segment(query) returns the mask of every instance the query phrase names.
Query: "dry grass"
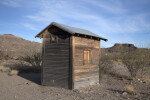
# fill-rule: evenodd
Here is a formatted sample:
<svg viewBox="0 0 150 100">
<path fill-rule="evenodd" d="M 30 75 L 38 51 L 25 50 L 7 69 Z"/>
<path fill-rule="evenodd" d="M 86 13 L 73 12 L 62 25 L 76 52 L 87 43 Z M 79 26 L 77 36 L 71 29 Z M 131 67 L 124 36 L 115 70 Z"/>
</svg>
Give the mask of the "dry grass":
<svg viewBox="0 0 150 100">
<path fill-rule="evenodd" d="M 150 78 L 146 78 L 145 80 L 150 83 Z"/>
<path fill-rule="evenodd" d="M 0 66 L 0 71 L 5 72 L 9 72 L 10 70 L 10 68 L 2 66 Z"/>
<path fill-rule="evenodd" d="M 9 74 L 10 75 L 16 75 L 20 72 L 17 70 L 11 70 Z"/>
<path fill-rule="evenodd" d="M 114 52 L 110 53 L 111 52 L 104 51 L 100 54 L 102 54 L 101 57 L 101 65 L 102 69 L 107 70 L 105 71 L 109 71 L 111 68 L 112 67 L 120 65 L 124 65 L 128 70 L 130 74 L 130 75 L 132 78 L 136 78 L 140 72 L 141 74 L 139 75 L 143 75 L 147 74 L 145 73 L 147 69 L 150 69 L 150 50 L 145 48 L 146 49 L 143 49 L 139 48 L 134 50 L 130 50 L 126 51 L 126 50 L 122 48 L 123 49 L 118 50 L 118 52 Z"/>
<path fill-rule="evenodd" d="M 146 76 L 142 76 L 142 78 L 141 79 L 149 83 L 150 83 L 150 77 Z"/>
<path fill-rule="evenodd" d="M 114 60 L 112 61 L 114 65 L 119 65 L 123 64 L 121 60 L 116 60 L 118 61 Z"/>
<path fill-rule="evenodd" d="M 124 91 L 130 94 L 133 94 L 135 91 L 133 86 L 132 85 L 128 85 L 124 87 Z"/>
<path fill-rule="evenodd" d="M 2 66 L 0 66 L 0 71 L 2 72 L 6 72 L 10 75 L 16 75 L 20 72 L 17 70 L 11 70 L 10 68 Z"/>
</svg>

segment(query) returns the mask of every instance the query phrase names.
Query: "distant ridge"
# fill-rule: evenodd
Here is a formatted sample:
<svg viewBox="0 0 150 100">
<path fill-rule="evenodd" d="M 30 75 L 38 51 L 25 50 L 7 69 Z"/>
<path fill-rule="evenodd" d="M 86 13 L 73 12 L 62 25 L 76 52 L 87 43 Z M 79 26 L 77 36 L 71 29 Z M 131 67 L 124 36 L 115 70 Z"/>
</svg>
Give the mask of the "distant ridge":
<svg viewBox="0 0 150 100">
<path fill-rule="evenodd" d="M 30 53 L 32 52 L 30 51 L 40 51 L 42 48 L 42 44 L 37 42 L 33 42 L 28 40 L 26 40 L 20 37 L 12 35 L 13 34 L 3 34 L 5 35 L 0 35 L 0 51 L 2 51 L 7 55 L 11 57 L 13 57 L 24 56 Z M 146 49 L 144 48 L 139 48 L 135 46 L 133 45 L 135 44 L 122 44 L 116 43 L 115 45 L 109 48 L 103 48 L 101 49 L 102 51 L 111 53 L 123 51 L 132 51 L 138 49 Z"/>
<path fill-rule="evenodd" d="M 29 41 L 30 40 L 26 40 L 20 37 L 12 35 L 13 34 L 3 34 L 5 35 L 0 35 L 0 51 L 2 51 L 6 54 L 11 57 L 22 56 L 26 55 L 26 54 L 31 52 L 33 49 L 38 51 L 39 50 L 41 49 L 41 43 Z"/>
<path fill-rule="evenodd" d="M 138 49 L 135 45 L 134 47 L 134 44 L 123 44 L 115 43 L 117 44 L 113 44 L 115 45 L 109 48 L 107 48 L 103 49 L 105 48 L 101 49 L 104 51 L 105 50 L 107 52 L 113 53 L 114 52 L 127 51 L 132 51 Z"/>
</svg>

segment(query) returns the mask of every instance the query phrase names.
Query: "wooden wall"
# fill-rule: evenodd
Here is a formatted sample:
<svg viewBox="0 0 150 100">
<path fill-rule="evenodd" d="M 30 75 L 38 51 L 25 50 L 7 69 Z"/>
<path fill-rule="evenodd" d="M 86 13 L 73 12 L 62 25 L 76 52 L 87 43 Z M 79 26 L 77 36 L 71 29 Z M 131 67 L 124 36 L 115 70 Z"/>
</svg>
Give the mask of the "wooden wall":
<svg viewBox="0 0 150 100">
<path fill-rule="evenodd" d="M 81 37 L 75 36 L 73 42 L 73 51 L 74 49 L 73 55 L 73 59 L 74 59 L 73 63 L 73 67 L 74 71 L 73 70 L 74 76 L 73 78 L 74 82 L 74 88 L 77 88 L 92 84 L 97 83 L 99 83 L 99 65 L 100 61 L 99 63 L 100 57 L 100 42 L 99 40 L 95 40 Z M 87 65 L 88 64 L 84 64 L 84 50 L 89 50 L 91 53 L 91 63 Z"/>
<path fill-rule="evenodd" d="M 99 83 L 99 75 L 100 47 L 100 41 L 95 39 L 83 38 L 85 37 L 72 36 L 68 33 L 54 26 L 51 26 L 51 28 L 47 30 L 45 30 L 42 37 L 43 37 L 43 52 L 42 75 L 42 85 L 47 85 L 52 86 L 65 88 L 70 89 L 77 88 L 90 85 L 90 84 Z M 84 61 L 84 51 L 89 49 L 91 57 L 90 60 L 90 64 L 85 64 Z"/>
<path fill-rule="evenodd" d="M 67 88 L 71 88 L 71 70 L 69 66 L 72 61 L 70 61 L 70 42 L 72 42 L 70 35 L 64 31 L 59 29 L 56 27 L 52 26 L 51 29 L 47 30 L 45 30 L 43 37 L 43 57 L 42 74 L 42 85 L 46 85 L 58 87 Z"/>
</svg>

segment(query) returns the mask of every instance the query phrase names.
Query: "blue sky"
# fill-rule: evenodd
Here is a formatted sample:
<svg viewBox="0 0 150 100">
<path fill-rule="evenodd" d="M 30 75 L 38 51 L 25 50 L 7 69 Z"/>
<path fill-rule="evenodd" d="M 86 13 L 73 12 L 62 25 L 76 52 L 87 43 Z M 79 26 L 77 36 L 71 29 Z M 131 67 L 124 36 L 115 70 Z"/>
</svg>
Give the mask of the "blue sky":
<svg viewBox="0 0 150 100">
<path fill-rule="evenodd" d="M 150 46 L 150 0 L 0 0 L 0 34 L 11 34 L 22 37 L 27 40 L 36 41 L 41 42 L 41 39 L 35 38 L 33 37 L 37 34 L 44 28 L 52 22 L 54 21 L 71 26 L 72 26 L 89 30 L 99 35 L 108 39 L 110 41 L 101 43 L 102 47 L 109 47 L 114 45 L 114 43 L 132 43 L 136 45 L 136 46 L 140 46 L 145 47 Z"/>
</svg>

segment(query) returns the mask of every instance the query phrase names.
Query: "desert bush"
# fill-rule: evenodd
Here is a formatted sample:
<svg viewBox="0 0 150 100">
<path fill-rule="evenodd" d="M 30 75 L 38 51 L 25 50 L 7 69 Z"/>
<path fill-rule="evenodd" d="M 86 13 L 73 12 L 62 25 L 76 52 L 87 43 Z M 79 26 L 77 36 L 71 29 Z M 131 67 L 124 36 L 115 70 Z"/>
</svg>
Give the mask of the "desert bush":
<svg viewBox="0 0 150 100">
<path fill-rule="evenodd" d="M 20 72 L 18 70 L 11 70 L 8 75 L 16 75 Z"/>
<path fill-rule="evenodd" d="M 130 94 L 133 94 L 135 91 L 134 87 L 131 85 L 127 85 L 124 87 L 124 91 Z"/>
<path fill-rule="evenodd" d="M 0 51 L 0 60 L 8 60 L 9 58 L 9 56 L 2 51 Z"/>
<path fill-rule="evenodd" d="M 35 72 L 40 72 L 40 69 L 42 68 L 38 67 L 34 67 L 28 62 L 21 60 L 22 56 L 21 58 L 18 59 L 20 60 L 8 60 L 1 63 L 1 65 L 11 69 L 12 70 L 18 70 L 20 74 L 21 73 L 29 73 L 33 72 L 37 73 Z"/>
<path fill-rule="evenodd" d="M 22 60 L 31 64 L 30 69 L 31 67 L 34 68 L 39 68 L 40 70 L 42 61 L 42 56 L 41 52 L 34 52 L 32 53 L 27 55 L 23 57 L 20 57 L 20 60 Z M 29 68 L 29 67 L 28 66 L 28 68 Z"/>
<path fill-rule="evenodd" d="M 0 53 L 0 61 L 3 57 L 3 54 L 1 50 Z"/>
<path fill-rule="evenodd" d="M 2 66 L 0 66 L 0 71 L 3 72 L 9 72 L 10 70 L 10 68 Z"/>
<path fill-rule="evenodd" d="M 119 53 L 110 53 L 103 51 L 101 54 L 100 69 L 100 75 L 101 73 L 100 77 L 102 78 L 102 74 L 106 74 L 111 76 L 112 77 L 119 79 L 124 79 L 122 78 L 128 79 L 129 77 L 122 74 L 119 74 L 115 69 L 114 71 L 114 67 L 120 65 L 118 64 L 122 64 L 122 60 L 121 62 Z"/>
<path fill-rule="evenodd" d="M 100 63 L 100 71 L 104 72 L 105 73 L 109 72 L 112 67 L 113 67 L 112 63 L 112 59 L 111 55 L 106 53 L 102 53 L 102 55 Z"/>
<path fill-rule="evenodd" d="M 123 53 L 119 53 L 122 55 L 122 60 L 123 64 L 127 67 L 130 73 L 132 78 L 136 77 L 139 70 L 142 70 L 146 67 L 148 67 L 148 64 L 150 59 L 148 55 L 148 51 L 146 50 L 134 50 L 136 51 L 131 51 Z"/>
<path fill-rule="evenodd" d="M 111 68 L 117 64 L 121 64 L 125 65 L 125 66 L 128 70 L 132 78 L 135 78 L 139 72 L 141 76 L 145 74 L 148 68 L 149 70 L 150 68 L 150 49 L 141 48 L 137 48 L 139 49 L 125 51 L 125 50 L 120 49 L 120 51 L 118 52 L 111 52 L 111 53 L 103 51 L 101 54 L 102 54 L 101 60 L 101 64 L 100 67 L 103 72 L 110 72 Z M 116 73 L 115 72 L 111 72 L 112 75 L 116 75 Z"/>
</svg>

